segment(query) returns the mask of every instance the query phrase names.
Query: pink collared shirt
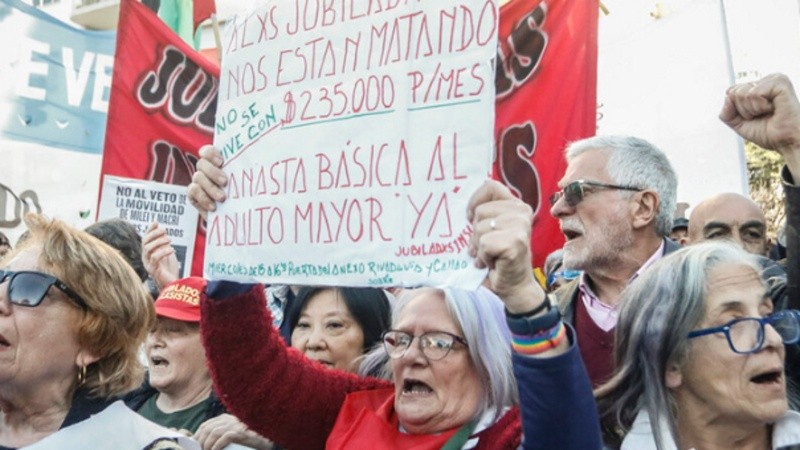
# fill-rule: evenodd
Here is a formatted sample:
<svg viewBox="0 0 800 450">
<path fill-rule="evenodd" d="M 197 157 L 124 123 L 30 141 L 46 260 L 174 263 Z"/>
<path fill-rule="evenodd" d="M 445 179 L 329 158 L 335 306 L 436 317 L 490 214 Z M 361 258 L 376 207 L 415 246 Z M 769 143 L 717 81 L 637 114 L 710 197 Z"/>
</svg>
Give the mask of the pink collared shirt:
<svg viewBox="0 0 800 450">
<path fill-rule="evenodd" d="M 598 327 L 607 332 L 616 326 L 618 318 L 618 308 L 619 304 L 612 306 L 602 302 L 592 290 L 589 285 L 585 271 L 581 276 L 579 284 L 580 297 L 584 304 L 589 315 Z M 665 243 L 662 238 L 661 244 L 656 251 L 640 268 L 631 278 L 628 282 L 629 284 L 644 272 L 650 266 L 663 257 Z"/>
</svg>

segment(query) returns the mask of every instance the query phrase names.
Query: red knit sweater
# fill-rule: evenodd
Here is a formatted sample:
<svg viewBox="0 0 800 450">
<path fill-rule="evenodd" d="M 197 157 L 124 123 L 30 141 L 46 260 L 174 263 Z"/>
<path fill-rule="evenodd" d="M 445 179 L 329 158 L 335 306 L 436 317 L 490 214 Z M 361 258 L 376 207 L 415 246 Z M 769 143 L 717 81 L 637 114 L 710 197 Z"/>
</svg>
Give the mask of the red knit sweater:
<svg viewBox="0 0 800 450">
<path fill-rule="evenodd" d="M 263 287 L 253 286 L 247 293 L 224 300 L 209 300 L 203 296 L 201 304 L 201 331 L 214 383 L 221 399 L 230 412 L 242 420 L 248 427 L 278 444 L 291 449 L 322 449 L 333 427 L 340 409 L 348 393 L 359 391 L 393 387 L 388 381 L 372 378 L 363 378 L 353 374 L 332 370 L 304 357 L 299 351 L 287 347 L 272 325 L 272 319 L 265 305 Z M 518 408 L 514 408 L 491 427 L 480 433 L 479 449 L 496 449 L 517 448 L 521 438 L 521 427 Z"/>
</svg>

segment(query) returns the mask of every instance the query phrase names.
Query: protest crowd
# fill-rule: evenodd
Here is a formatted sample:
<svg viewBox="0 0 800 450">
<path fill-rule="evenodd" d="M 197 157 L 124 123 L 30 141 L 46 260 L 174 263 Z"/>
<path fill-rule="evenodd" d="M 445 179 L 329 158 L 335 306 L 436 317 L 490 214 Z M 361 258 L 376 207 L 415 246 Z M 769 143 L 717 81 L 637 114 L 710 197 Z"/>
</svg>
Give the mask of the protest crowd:
<svg viewBox="0 0 800 450">
<path fill-rule="evenodd" d="M 800 101 L 787 75 L 773 74 L 752 82 L 733 85 L 721 95 L 719 119 L 741 138 L 780 155 L 783 166 L 780 176 L 786 199 L 783 244 L 770 242 L 765 214 L 754 200 L 736 193 L 711 193 L 686 216 L 676 218 L 678 178 L 664 151 L 637 136 L 599 135 L 568 143 L 562 153 L 567 166 L 548 205 L 565 238 L 565 245 L 548 256 L 538 279 L 532 259 L 534 211 L 504 184 L 488 178 L 469 198 L 466 213 L 471 231 L 465 245 L 475 267 L 486 271 L 480 287 L 270 285 L 182 275 L 173 236 L 157 221 L 142 232 L 123 218 L 98 221 L 84 230 L 33 212 L 24 217 L 27 232 L 15 243 L 0 232 L 0 449 L 445 449 L 800 450 L 800 260 Z M 208 144 L 202 147 L 185 194 L 203 221 L 229 199 L 223 150 Z"/>
</svg>

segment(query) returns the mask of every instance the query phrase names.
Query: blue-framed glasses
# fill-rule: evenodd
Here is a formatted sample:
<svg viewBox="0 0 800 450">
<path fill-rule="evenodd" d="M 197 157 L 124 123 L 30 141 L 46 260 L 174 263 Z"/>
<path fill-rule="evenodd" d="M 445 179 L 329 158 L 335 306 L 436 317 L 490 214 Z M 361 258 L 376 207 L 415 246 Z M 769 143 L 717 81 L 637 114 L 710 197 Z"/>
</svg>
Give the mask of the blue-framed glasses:
<svg viewBox="0 0 800 450">
<path fill-rule="evenodd" d="M 722 326 L 697 330 L 691 332 L 686 336 L 690 339 L 717 333 L 724 333 L 731 349 L 737 354 L 748 354 L 757 352 L 763 348 L 765 332 L 764 326 L 768 324 L 774 328 L 782 339 L 784 344 L 794 344 L 800 341 L 800 311 L 790 310 L 783 310 L 762 318 L 755 318 L 751 317 L 735 319 Z"/>
<path fill-rule="evenodd" d="M 0 270 L 0 285 L 8 279 L 8 296 L 9 300 L 12 304 L 29 307 L 34 307 L 39 305 L 46 295 L 50 287 L 54 286 L 63 292 L 83 309 L 88 309 L 87 304 L 83 298 L 59 279 L 51 275 L 35 271 L 18 271 Z"/>
<path fill-rule="evenodd" d="M 578 270 L 570 269 L 566 269 L 557 271 L 550 274 L 547 279 L 547 286 L 551 287 L 559 277 L 566 281 L 570 281 L 576 278 L 581 275 L 582 271 Z"/>
<path fill-rule="evenodd" d="M 554 205 L 563 197 L 570 207 L 575 207 L 583 200 L 588 190 L 585 189 L 585 186 L 604 189 L 635 191 L 642 191 L 643 189 L 635 186 L 617 185 L 603 183 L 585 180 L 577 180 L 566 185 L 563 189 L 552 194 L 550 198 L 550 204 Z"/>
</svg>

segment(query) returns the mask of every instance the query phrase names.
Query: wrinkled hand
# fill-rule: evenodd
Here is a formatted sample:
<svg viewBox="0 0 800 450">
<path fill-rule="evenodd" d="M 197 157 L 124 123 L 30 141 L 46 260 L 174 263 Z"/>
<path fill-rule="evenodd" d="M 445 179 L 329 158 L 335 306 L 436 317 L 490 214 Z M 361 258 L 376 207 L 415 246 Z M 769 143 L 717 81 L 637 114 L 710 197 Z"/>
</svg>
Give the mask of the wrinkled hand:
<svg viewBox="0 0 800 450">
<path fill-rule="evenodd" d="M 269 440 L 246 428 L 246 426 L 234 416 L 229 414 L 223 414 L 206 421 L 202 423 L 193 437 L 201 446 L 205 450 L 221 450 L 233 443 L 259 450 L 270 450 L 274 447 Z"/>
<path fill-rule="evenodd" d="M 800 177 L 800 103 L 789 79 L 784 74 L 771 74 L 755 82 L 734 85 L 727 90 L 724 104 L 719 116 L 722 121 L 734 130 L 743 138 L 754 143 L 763 148 L 775 150 L 781 153 L 785 161 L 795 178 Z"/>
<path fill-rule="evenodd" d="M 188 188 L 188 195 L 191 203 L 205 220 L 209 211 L 216 211 L 216 202 L 222 202 L 227 198 L 223 188 L 227 185 L 227 178 L 222 169 L 223 160 L 220 151 L 213 146 L 207 145 L 198 150 L 201 158 L 196 165 L 196 169 L 191 182 Z"/>
<path fill-rule="evenodd" d="M 474 257 L 476 266 L 489 268 L 489 286 L 504 302 L 511 313 L 521 313 L 532 309 L 544 300 L 544 292 L 536 281 L 532 270 L 530 244 L 533 213 L 530 206 L 513 196 L 505 186 L 493 180 L 487 180 L 472 196 L 469 202 L 467 214 L 473 228 L 469 249 L 470 255 Z"/>
<path fill-rule="evenodd" d="M 159 289 L 179 278 L 180 270 L 180 266 L 176 256 L 175 251 L 171 244 L 171 239 L 167 236 L 165 228 L 161 226 L 157 222 L 153 222 L 148 228 L 142 239 L 142 259 L 145 269 L 154 281 Z"/>
</svg>

